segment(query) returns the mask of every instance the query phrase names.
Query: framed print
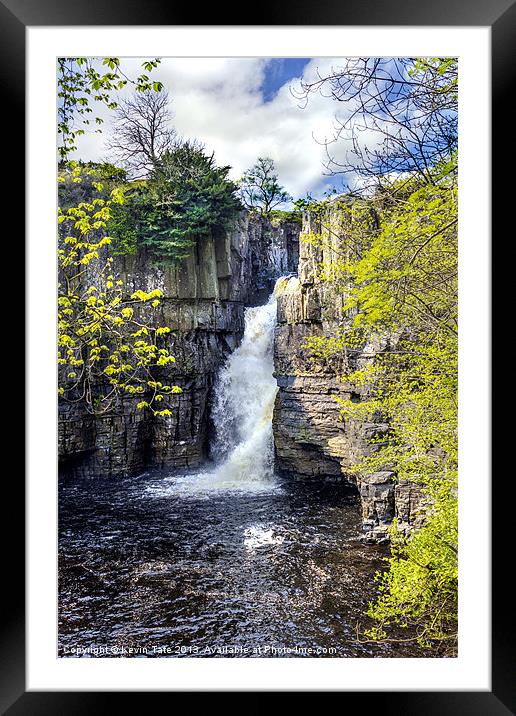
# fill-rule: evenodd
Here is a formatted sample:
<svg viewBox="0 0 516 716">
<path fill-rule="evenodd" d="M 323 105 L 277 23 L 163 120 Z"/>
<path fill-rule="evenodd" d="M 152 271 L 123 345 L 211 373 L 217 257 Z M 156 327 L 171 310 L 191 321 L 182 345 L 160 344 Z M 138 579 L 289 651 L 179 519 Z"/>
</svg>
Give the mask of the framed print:
<svg viewBox="0 0 516 716">
<path fill-rule="evenodd" d="M 506 218 L 507 184 L 491 193 L 491 145 L 495 177 L 510 149 L 499 131 L 490 144 L 492 95 L 494 127 L 513 85 L 511 56 L 516 14 L 510 1 L 486 8 L 454 3 L 409 7 L 398 4 L 329 8 L 296 7 L 294 23 L 285 4 L 247 25 L 205 15 L 206 25 L 193 25 L 185 7 L 176 13 L 151 2 L 137 9 L 95 2 L 88 7 L 11 1 L 1 3 L 8 138 L 15 118 L 27 112 L 25 179 L 16 142 L 11 186 L 26 186 L 27 282 L 27 470 L 24 502 L 20 480 L 13 488 L 7 594 L 14 602 L 5 612 L 3 709 L 10 714 L 110 708 L 124 691 L 347 691 L 388 712 L 507 714 L 515 707 L 502 570 L 491 557 L 504 552 L 509 484 L 490 479 L 490 217 Z"/>
</svg>

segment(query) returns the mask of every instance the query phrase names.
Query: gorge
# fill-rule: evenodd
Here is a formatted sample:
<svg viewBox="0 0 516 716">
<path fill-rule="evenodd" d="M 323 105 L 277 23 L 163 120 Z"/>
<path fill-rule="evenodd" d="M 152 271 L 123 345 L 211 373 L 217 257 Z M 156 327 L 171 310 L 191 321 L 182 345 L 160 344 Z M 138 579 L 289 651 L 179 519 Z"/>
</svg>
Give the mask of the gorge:
<svg viewBox="0 0 516 716">
<path fill-rule="evenodd" d="M 246 306 L 266 305 L 278 278 L 286 276 L 275 300 L 266 309 L 272 322 L 274 374 L 278 387 L 272 419 L 275 465 L 279 474 L 297 480 L 343 481 L 359 491 L 365 541 L 385 541 L 389 524 L 395 516 L 401 526 L 416 522 L 422 495 L 414 483 L 396 483 L 388 470 L 361 478 L 350 474 L 349 467 L 368 451 L 371 437 L 387 430 L 386 424 L 341 420 L 337 397 L 358 395 L 357 389 L 338 380 L 342 366 L 311 360 L 303 342 L 312 335 L 330 335 L 339 324 L 344 297 L 331 282 L 320 280 L 320 269 L 345 242 L 345 232 L 314 227 L 331 235 L 326 252 L 301 239 L 313 229 L 314 218 L 305 214 L 302 225 L 293 221 L 272 221 L 243 213 L 233 230 L 220 238 L 198 240 L 192 255 L 176 266 L 157 266 L 145 255 L 116 257 L 116 272 L 130 291 L 140 287 L 148 291 L 159 288 L 164 296 L 156 320 L 172 329 L 169 350 L 177 358 L 169 372 L 183 393 L 171 397 L 170 416 L 155 418 L 136 407 L 137 398 L 126 397 L 119 413 L 95 416 L 84 412 L 79 405 L 60 403 L 59 434 L 60 474 L 70 477 L 128 477 L 149 469 L 190 470 L 201 466 L 221 448 L 220 430 L 238 431 L 238 424 L 212 419 L 215 412 L 221 416 L 228 406 L 215 400 L 214 385 L 225 361 L 237 351 L 243 338 Z M 352 360 L 365 362 L 384 346 L 369 346 Z M 254 404 L 242 405 L 242 411 L 252 411 Z"/>
<path fill-rule="evenodd" d="M 160 288 L 164 296 L 157 319 L 174 330 L 169 334 L 173 379 L 184 391 L 171 398 L 171 416 L 153 418 L 136 407 L 136 398 L 126 398 L 121 414 L 92 416 L 64 403 L 60 417 L 60 588 L 59 654 L 63 656 L 380 656 L 418 656 L 419 645 L 360 642 L 355 633 L 374 588 L 374 575 L 387 553 L 386 532 L 394 516 L 407 525 L 417 510 L 419 495 L 414 485 L 396 484 L 388 471 L 362 479 L 349 473 L 351 464 L 369 449 L 369 438 L 386 425 L 341 421 L 336 397 L 355 390 L 338 379 L 339 366 L 310 361 L 303 344 L 307 336 L 333 331 L 343 300 L 328 283 L 319 280 L 318 268 L 328 257 L 302 239 L 312 220 L 307 214 L 303 225 L 242 216 L 234 230 L 221 239 L 198 242 L 192 256 L 176 267 L 158 267 L 143 256 L 117 258 L 116 272 L 129 287 Z M 248 652 L 249 642 L 268 652 Z M 367 361 L 371 355 L 361 352 L 354 360 Z M 102 643 L 111 644 L 107 653 L 97 650 Z M 140 654 L 143 633 L 147 645 Z"/>
<path fill-rule="evenodd" d="M 120 58 L 62 58 L 58 64 L 58 261 L 57 334 L 59 457 L 59 653 L 63 656 L 283 656 L 456 656 L 458 639 L 458 248 L 457 59 L 448 57 L 342 58 L 331 68 L 323 58 L 242 59 L 235 74 L 189 62 L 178 68 L 173 58 L 147 59 L 126 71 Z M 181 91 L 186 66 L 206 84 L 204 102 L 216 112 L 212 122 L 204 111 L 192 114 L 189 93 Z M 98 104 L 94 125 L 106 123 L 106 142 L 81 142 Z M 324 115 L 332 136 L 321 143 L 315 136 Z M 279 89 L 263 89 L 279 69 L 286 72 Z M 230 98 L 239 97 L 238 109 L 230 111 Z M 245 88 L 233 83 L 246 76 Z"/>
</svg>

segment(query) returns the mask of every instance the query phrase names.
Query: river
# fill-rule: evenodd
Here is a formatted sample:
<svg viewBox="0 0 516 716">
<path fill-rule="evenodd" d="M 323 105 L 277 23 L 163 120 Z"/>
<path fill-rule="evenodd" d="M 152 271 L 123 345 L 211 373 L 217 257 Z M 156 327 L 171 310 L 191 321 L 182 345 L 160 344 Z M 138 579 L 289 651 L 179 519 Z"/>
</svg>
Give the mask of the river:
<svg viewBox="0 0 516 716">
<path fill-rule="evenodd" d="M 333 483 L 306 483 L 283 480 L 275 474 L 271 417 L 277 388 L 272 373 L 272 340 L 276 311 L 276 293 L 288 289 L 288 281 L 281 279 L 266 306 L 247 309 L 244 339 L 222 369 L 215 387 L 213 415 L 216 432 L 212 447 L 212 462 L 202 470 L 187 473 L 153 472 L 125 479 L 60 480 L 59 498 L 59 655 L 65 657 L 327 657 L 375 657 L 428 656 L 416 646 L 402 642 L 371 643 L 357 637 L 357 625 L 367 626 L 364 611 L 375 593 L 374 573 L 385 567 L 386 546 L 362 544 L 360 511 L 356 493 L 350 486 Z"/>
</svg>

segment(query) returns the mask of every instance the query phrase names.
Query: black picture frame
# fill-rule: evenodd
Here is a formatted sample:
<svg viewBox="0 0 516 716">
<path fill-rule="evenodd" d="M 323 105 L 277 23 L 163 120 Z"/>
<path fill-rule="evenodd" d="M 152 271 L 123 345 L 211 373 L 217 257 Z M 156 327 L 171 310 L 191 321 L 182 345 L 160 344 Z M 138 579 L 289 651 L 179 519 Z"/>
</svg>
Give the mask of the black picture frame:
<svg viewBox="0 0 516 716">
<path fill-rule="evenodd" d="M 493 235 L 508 236 L 513 191 L 512 182 L 502 180 L 504 167 L 513 167 L 514 149 L 504 130 L 507 126 L 507 103 L 515 88 L 516 0 L 436 0 L 416 3 L 412 0 L 391 0 L 333 1 L 284 0 L 280 3 L 264 0 L 245 21 L 228 6 L 219 3 L 202 8 L 203 26 L 238 25 L 271 25 L 490 26 L 492 35 L 492 87 L 493 109 L 492 167 L 497 186 L 492 196 Z M 4 131 L 3 138 L 18 137 L 17 141 L 6 141 L 4 149 L 12 152 L 2 173 L 8 181 L 2 196 L 15 220 L 18 249 L 22 248 L 21 238 L 24 212 L 24 148 L 20 138 L 25 106 L 25 31 L 27 26 L 103 25 L 197 25 L 200 9 L 188 3 L 176 4 L 150 0 L 136 3 L 131 0 L 88 0 L 0 0 L 0 62 Z M 360 713 L 439 715 L 455 714 L 505 716 L 516 711 L 513 647 L 511 636 L 511 598 L 507 594 L 507 572 L 510 568 L 510 555 L 507 551 L 513 527 L 508 508 L 514 480 L 501 473 L 492 483 L 492 566 L 492 690 L 465 692 L 347 692 L 340 707 L 350 709 L 350 697 L 359 698 Z M 2 519 L 5 546 L 3 570 L 5 580 L 2 593 L 6 603 L 2 611 L 1 689 L 0 710 L 12 716 L 35 714 L 83 714 L 120 708 L 121 692 L 25 692 L 24 485 L 19 471 L 9 471 L 4 474 L 11 493 L 5 498 Z M 493 436 L 492 454 L 503 453 L 510 441 L 503 429 Z M 150 708 L 149 695 L 130 692 L 132 708 Z M 502 354 L 493 348 L 492 363 L 501 365 Z M 14 329 L 20 322 L 19 312 L 14 318 Z M 11 442 L 3 449 L 12 455 Z M 22 415 L 16 431 L 21 433 Z"/>
</svg>

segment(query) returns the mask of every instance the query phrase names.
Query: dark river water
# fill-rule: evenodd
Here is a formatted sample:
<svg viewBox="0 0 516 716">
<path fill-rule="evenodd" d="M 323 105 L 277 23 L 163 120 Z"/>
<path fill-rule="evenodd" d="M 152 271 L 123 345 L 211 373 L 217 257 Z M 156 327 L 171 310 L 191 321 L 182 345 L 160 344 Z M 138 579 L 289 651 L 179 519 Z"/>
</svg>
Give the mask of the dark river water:
<svg viewBox="0 0 516 716">
<path fill-rule="evenodd" d="M 368 625 L 363 613 L 375 593 L 374 572 L 383 567 L 387 548 L 360 543 L 360 516 L 356 496 L 341 486 L 274 482 L 269 488 L 244 492 L 226 491 L 207 493 L 195 489 L 196 476 L 171 477 L 163 474 L 149 474 L 134 478 L 61 482 L 59 496 L 59 656 L 188 657 L 393 657 L 430 655 L 414 645 L 360 643 L 356 636 L 356 624 Z"/>
</svg>

